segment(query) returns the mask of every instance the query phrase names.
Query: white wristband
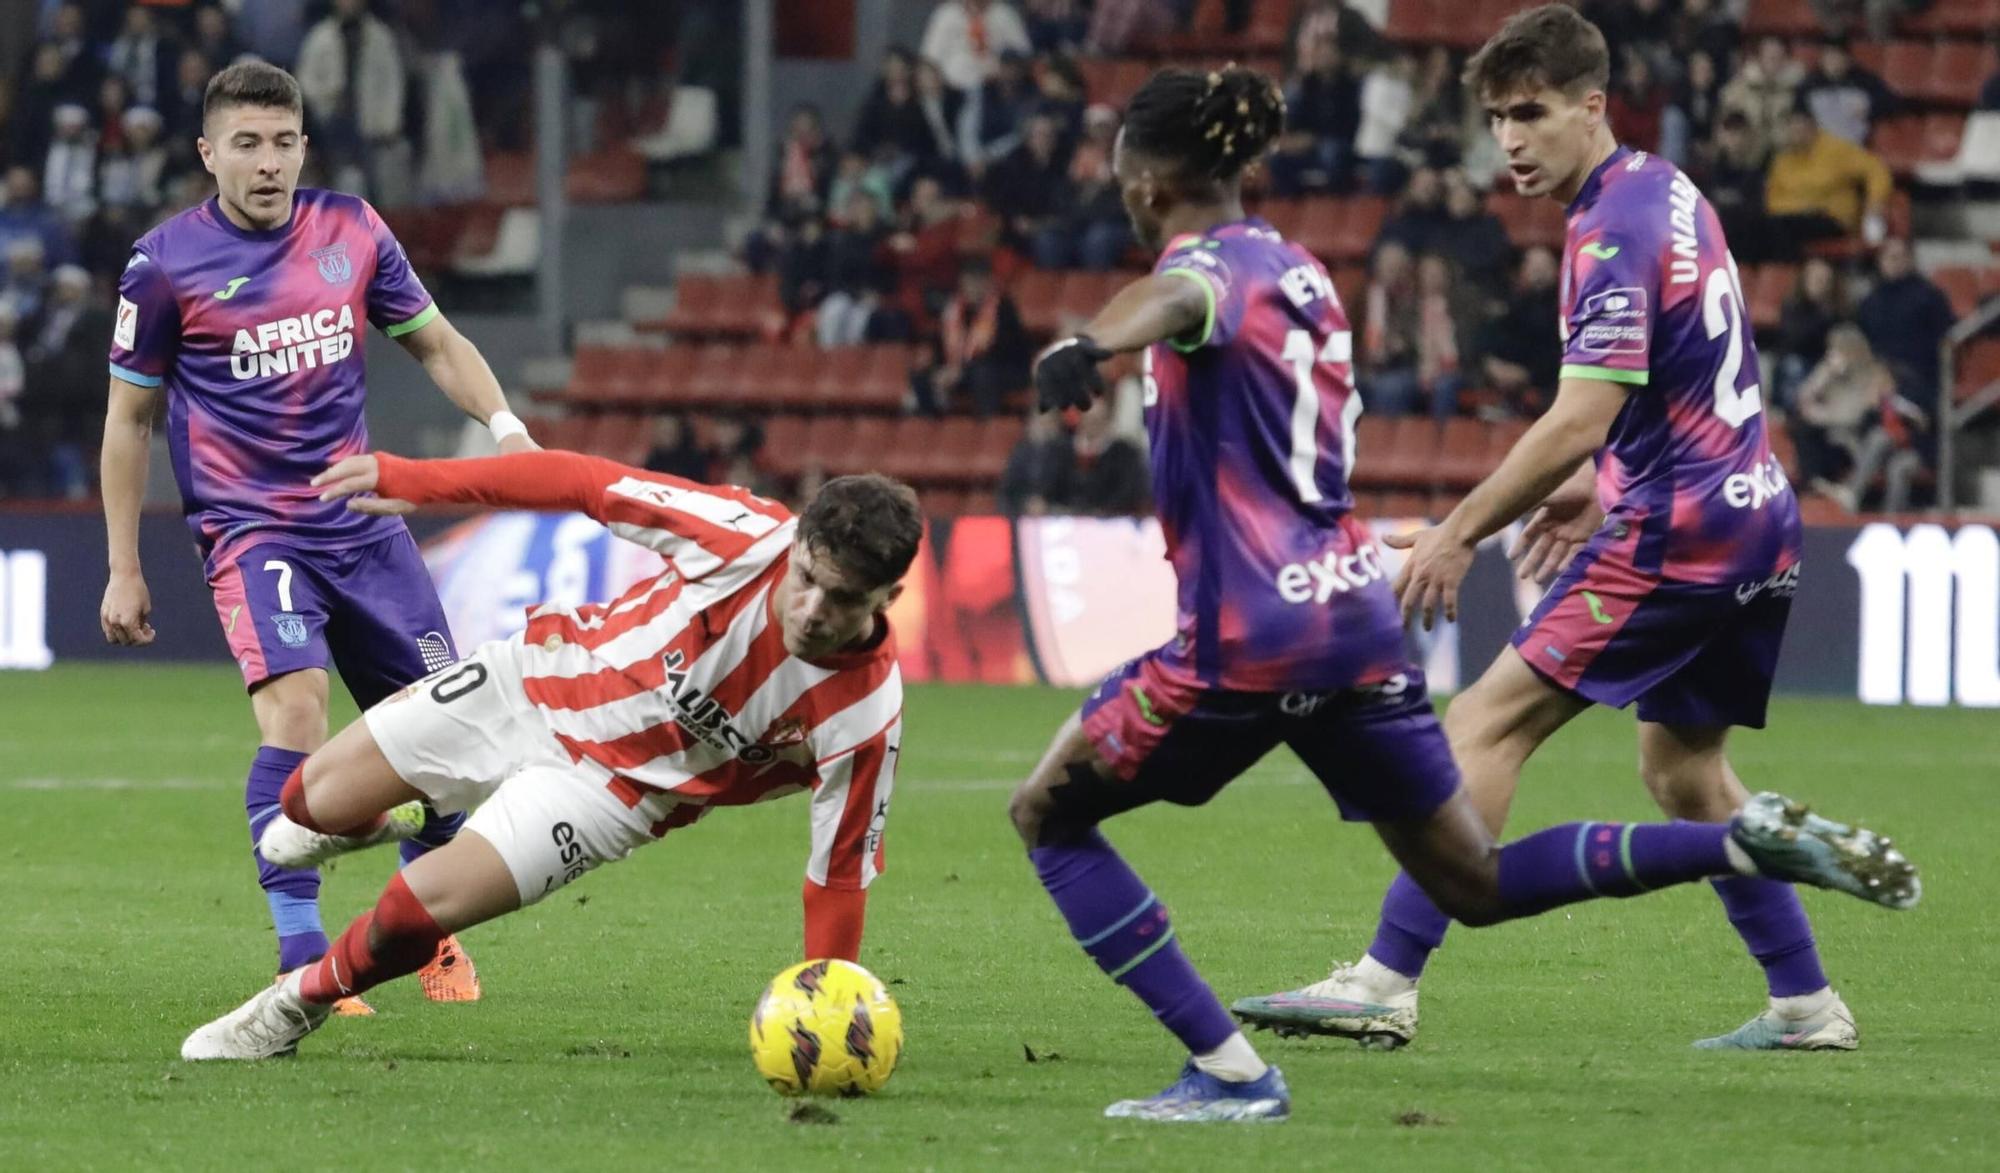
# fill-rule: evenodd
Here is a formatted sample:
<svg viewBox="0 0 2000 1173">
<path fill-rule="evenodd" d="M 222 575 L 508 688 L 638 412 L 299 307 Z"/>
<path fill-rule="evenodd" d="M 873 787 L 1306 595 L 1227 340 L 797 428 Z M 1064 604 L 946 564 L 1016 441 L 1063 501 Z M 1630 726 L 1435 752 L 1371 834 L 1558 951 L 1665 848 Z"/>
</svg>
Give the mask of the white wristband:
<svg viewBox="0 0 2000 1173">
<path fill-rule="evenodd" d="M 496 444 L 501 443 L 513 436 L 528 436 L 528 430 L 522 421 L 510 411 L 503 410 L 492 414 L 487 425 Z"/>
</svg>

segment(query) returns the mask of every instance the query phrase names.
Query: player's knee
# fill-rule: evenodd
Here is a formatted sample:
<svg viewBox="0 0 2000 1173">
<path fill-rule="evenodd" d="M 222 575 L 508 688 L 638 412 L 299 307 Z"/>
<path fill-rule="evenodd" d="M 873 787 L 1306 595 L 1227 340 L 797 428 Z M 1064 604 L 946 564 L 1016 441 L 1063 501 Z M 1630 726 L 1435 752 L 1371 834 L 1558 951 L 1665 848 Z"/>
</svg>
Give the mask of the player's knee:
<svg viewBox="0 0 2000 1173">
<path fill-rule="evenodd" d="M 261 736 L 265 744 L 307 752 L 317 749 L 327 738 L 327 716 L 325 702 L 309 696 L 288 696 L 261 707 L 258 713 Z"/>
<path fill-rule="evenodd" d="M 1017 787 L 1010 798 L 1008 812 L 1011 823 L 1024 842 L 1030 847 L 1035 846 L 1042 818 L 1048 804 L 1047 791 L 1039 785 L 1034 778 Z"/>
</svg>

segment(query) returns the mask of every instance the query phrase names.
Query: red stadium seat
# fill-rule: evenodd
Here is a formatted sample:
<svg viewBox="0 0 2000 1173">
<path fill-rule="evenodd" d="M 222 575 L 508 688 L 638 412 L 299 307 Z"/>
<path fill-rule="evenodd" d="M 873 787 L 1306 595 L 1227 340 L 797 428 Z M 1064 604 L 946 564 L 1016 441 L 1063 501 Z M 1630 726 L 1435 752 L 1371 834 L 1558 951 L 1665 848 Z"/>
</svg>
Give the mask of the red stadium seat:
<svg viewBox="0 0 2000 1173">
<path fill-rule="evenodd" d="M 729 343 L 712 343 L 700 348 L 690 366 L 682 398 L 685 402 L 709 405 L 727 404 L 733 397 L 744 347 Z"/>
<path fill-rule="evenodd" d="M 843 469 L 851 468 L 854 460 L 854 442 L 855 422 L 851 417 L 835 416 L 815 419 L 810 426 L 801 467 L 813 464 L 832 475 Z"/>
<path fill-rule="evenodd" d="M 1962 401 L 2000 379 L 2000 338 L 1978 338 L 1969 343 L 1960 351 L 1956 375 L 1955 398 Z"/>
<path fill-rule="evenodd" d="M 1774 35 L 1791 38 L 1804 38 L 1819 35 L 1821 27 L 1807 0 L 1752 0 L 1744 22 L 1744 33 L 1749 36 Z"/>
<path fill-rule="evenodd" d="M 817 379 L 820 366 L 827 361 L 830 353 L 809 345 L 775 346 L 769 346 L 777 355 L 770 386 L 765 389 L 761 402 L 789 408 L 810 408 L 818 406 Z"/>
<path fill-rule="evenodd" d="M 1025 422 L 1021 417 L 1009 415 L 990 418 L 981 423 L 978 442 L 968 466 L 968 479 L 987 484 L 996 482 L 1004 471 L 1006 462 L 1025 430 Z"/>
<path fill-rule="evenodd" d="M 929 468 L 930 452 L 936 444 L 940 422 L 926 417 L 908 416 L 894 421 L 883 449 L 876 457 L 876 471 L 913 483 L 924 480 Z"/>
<path fill-rule="evenodd" d="M 1923 136 L 1920 157 L 1923 161 L 1950 161 L 1958 155 L 1967 120 L 1964 115 L 1955 113 L 1934 113 L 1925 119 L 1923 125 Z"/>
<path fill-rule="evenodd" d="M 882 344 L 868 347 L 868 357 L 857 384 L 846 395 L 846 405 L 858 410 L 888 411 L 900 409 L 910 395 L 910 373 L 918 348 L 895 344 Z"/>
<path fill-rule="evenodd" d="M 1352 469 L 1348 470 L 1350 484 L 1358 489 L 1376 489 L 1388 487 L 1394 483 L 1388 475 L 1395 465 L 1388 448 L 1393 442 L 1393 419 L 1364 413 L 1356 423 L 1355 463 Z"/>
<path fill-rule="evenodd" d="M 1437 483 L 1446 488 L 1457 490 L 1469 489 L 1481 480 L 1487 469 L 1488 436 L 1484 422 L 1466 417 L 1454 417 L 1444 421 L 1433 466 Z"/>
<path fill-rule="evenodd" d="M 1988 46 L 1968 41 L 1951 41 L 1939 44 L 1934 57 L 1929 89 L 1922 93 L 1936 101 L 1960 107 L 1970 107 L 1976 102 L 1981 85 L 1994 68 L 1994 54 Z"/>
<path fill-rule="evenodd" d="M 1942 267 L 1930 271 L 1926 276 L 1948 296 L 1954 313 L 1961 318 L 1972 312 L 1980 300 L 1980 274 L 1977 270 L 1961 267 Z"/>
<path fill-rule="evenodd" d="M 608 203 L 636 201 L 645 195 L 647 186 L 646 165 L 643 156 L 619 146 L 572 159 L 565 180 L 565 192 L 570 200 L 580 203 Z"/>
<path fill-rule="evenodd" d="M 1782 315 L 1783 305 L 1797 281 L 1798 266 L 1779 263 L 1773 263 L 1758 267 L 1754 274 L 1754 286 L 1746 290 L 1753 329 L 1761 330 L 1778 328 Z M 1747 285 L 1752 281 L 1752 274 L 1743 274 Z"/>
<path fill-rule="evenodd" d="M 1887 118 L 1877 123 L 1870 140 L 1870 148 L 1899 176 L 1906 177 L 1914 173 L 1918 163 L 1924 160 L 1924 119 L 1916 116 Z"/>
<path fill-rule="evenodd" d="M 775 415 L 763 419 L 764 443 L 758 454 L 758 464 L 773 475 L 786 478 L 794 477 L 803 469 L 810 440 L 808 419 L 797 415 Z"/>
<path fill-rule="evenodd" d="M 1046 337 L 1055 335 L 1059 322 L 1059 305 L 1065 273 L 1056 271 L 1028 269 L 1017 274 L 1012 282 L 1011 296 L 1020 314 L 1024 328 L 1031 334 Z"/>
<path fill-rule="evenodd" d="M 1926 98 L 1932 96 L 1933 47 L 1929 41 L 1899 40 L 1890 43 L 1884 53 L 1882 72 L 1883 80 L 1898 93 L 1909 97 Z"/>
<path fill-rule="evenodd" d="M 861 385 L 865 369 L 873 353 L 872 348 L 861 346 L 849 346 L 821 352 L 811 385 L 811 406 L 821 410 L 836 410 L 850 407 L 850 396 L 856 395 Z"/>
<path fill-rule="evenodd" d="M 485 157 L 484 164 L 487 189 L 486 200 L 501 207 L 534 205 L 536 201 L 534 159 L 531 152 L 494 152 Z"/>
<path fill-rule="evenodd" d="M 2000 27 L 2000 0 L 1938 0 L 1927 10 L 1902 17 L 1899 23 L 1900 30 L 1914 34 L 1937 34 L 1951 36 L 1976 37 Z"/>
<path fill-rule="evenodd" d="M 1427 494 L 1404 490 L 1399 490 L 1376 495 L 1378 512 L 1374 516 L 1387 520 L 1402 520 L 1406 519 L 1421 520 L 1428 518 L 1429 501 Z"/>
</svg>

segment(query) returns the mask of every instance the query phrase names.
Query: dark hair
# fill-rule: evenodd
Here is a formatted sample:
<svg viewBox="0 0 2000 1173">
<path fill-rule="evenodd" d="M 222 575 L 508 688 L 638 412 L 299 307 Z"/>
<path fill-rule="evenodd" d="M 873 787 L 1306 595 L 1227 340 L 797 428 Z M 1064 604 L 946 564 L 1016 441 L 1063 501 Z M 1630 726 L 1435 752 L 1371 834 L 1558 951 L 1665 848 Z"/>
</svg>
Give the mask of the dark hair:
<svg viewBox="0 0 2000 1173">
<path fill-rule="evenodd" d="M 275 108 L 303 115 L 302 92 L 293 76 L 279 67 L 257 60 L 246 60 L 226 67 L 212 77 L 206 86 L 202 110 L 204 124 L 217 109 L 236 105 Z"/>
<path fill-rule="evenodd" d="M 816 555 L 828 557 L 873 590 L 899 581 L 907 571 L 918 549 L 924 531 L 916 494 L 908 485 L 878 474 L 842 476 L 826 481 L 798 521 L 798 541 Z"/>
<path fill-rule="evenodd" d="M 1574 9 L 1562 4 L 1547 4 L 1515 14 L 1467 62 L 1461 80 L 1477 101 L 1546 86 L 1560 90 L 1574 99 L 1593 89 L 1604 90 L 1609 80 L 1609 52 L 1602 32 Z"/>
<path fill-rule="evenodd" d="M 1206 72 L 1174 68 L 1158 71 L 1130 100 L 1124 123 L 1125 142 L 1132 149 L 1178 163 L 1187 177 L 1219 181 L 1235 178 L 1249 164 L 1259 158 L 1284 129 L 1285 105 L 1281 90 L 1274 82 L 1255 71 L 1233 65 Z"/>
</svg>

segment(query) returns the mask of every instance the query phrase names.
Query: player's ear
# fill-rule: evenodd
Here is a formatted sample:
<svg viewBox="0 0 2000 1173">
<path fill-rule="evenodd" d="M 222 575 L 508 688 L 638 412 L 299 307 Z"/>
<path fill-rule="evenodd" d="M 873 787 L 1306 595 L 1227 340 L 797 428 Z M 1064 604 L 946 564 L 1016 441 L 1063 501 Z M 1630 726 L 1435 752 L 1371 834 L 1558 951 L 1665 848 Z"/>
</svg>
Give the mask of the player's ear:
<svg viewBox="0 0 2000 1173">
<path fill-rule="evenodd" d="M 877 615 L 885 612 L 903 594 L 904 586 L 901 582 L 897 582 L 888 588 L 875 609 Z"/>
<path fill-rule="evenodd" d="M 212 175 L 215 171 L 213 146 L 205 136 L 198 136 L 196 142 L 198 154 L 205 168 Z"/>
</svg>

